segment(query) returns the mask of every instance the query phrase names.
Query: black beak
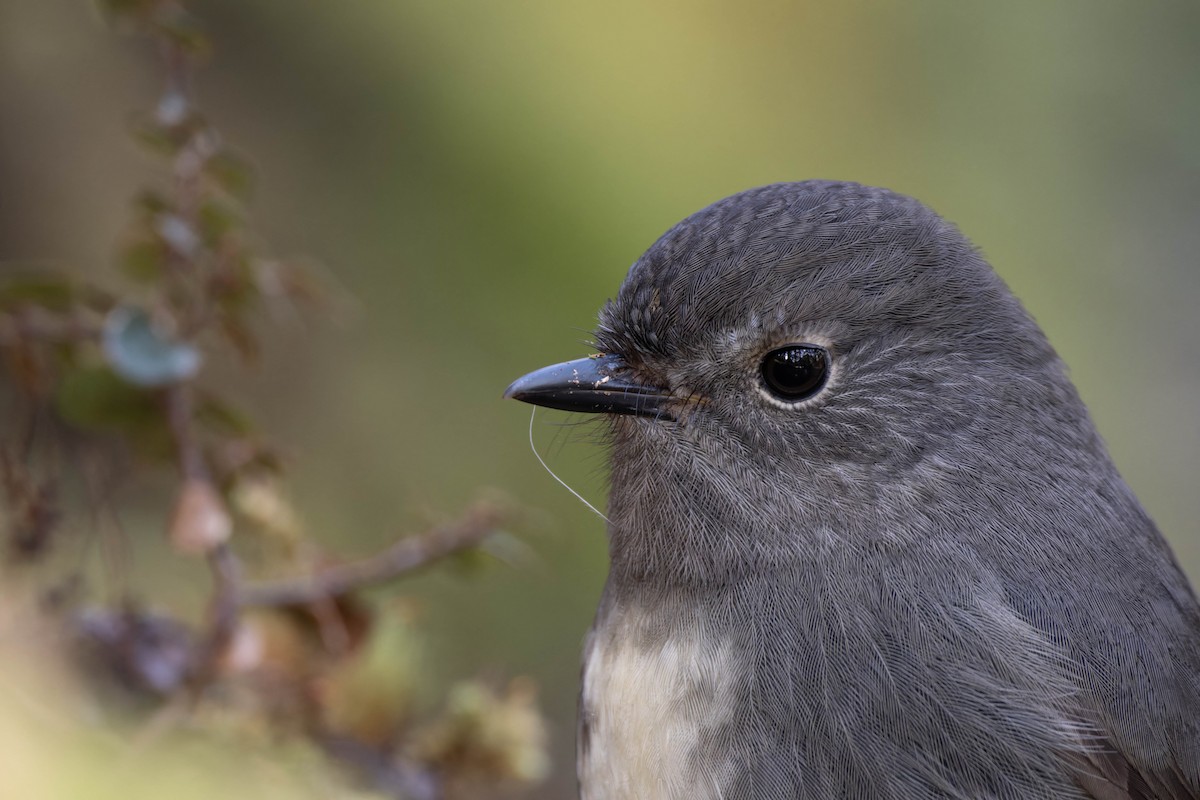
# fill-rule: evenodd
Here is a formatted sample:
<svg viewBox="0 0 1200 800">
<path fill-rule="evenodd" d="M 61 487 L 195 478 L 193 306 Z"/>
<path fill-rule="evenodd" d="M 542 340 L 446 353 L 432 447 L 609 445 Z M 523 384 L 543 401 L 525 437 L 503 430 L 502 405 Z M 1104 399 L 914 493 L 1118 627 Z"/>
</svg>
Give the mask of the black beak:
<svg viewBox="0 0 1200 800">
<path fill-rule="evenodd" d="M 513 382 L 504 393 L 504 397 L 542 406 L 568 411 L 633 415 L 660 418 L 671 418 L 664 405 L 671 398 L 666 391 L 657 387 L 642 385 L 620 377 L 622 362 L 618 357 L 609 355 L 595 355 L 542 368 L 526 375 Z"/>
</svg>

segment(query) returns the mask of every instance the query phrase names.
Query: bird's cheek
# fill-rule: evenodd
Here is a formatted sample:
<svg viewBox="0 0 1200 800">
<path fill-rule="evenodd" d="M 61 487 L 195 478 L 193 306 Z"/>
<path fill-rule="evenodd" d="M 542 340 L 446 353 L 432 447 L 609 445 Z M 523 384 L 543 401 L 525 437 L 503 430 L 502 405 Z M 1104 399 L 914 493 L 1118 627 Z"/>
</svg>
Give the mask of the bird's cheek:
<svg viewBox="0 0 1200 800">
<path fill-rule="evenodd" d="M 655 419 L 625 415 L 609 415 L 608 419 L 611 427 L 614 446 L 618 453 L 627 454 L 637 454 L 640 450 L 668 441 L 662 429 L 663 423 Z"/>
</svg>

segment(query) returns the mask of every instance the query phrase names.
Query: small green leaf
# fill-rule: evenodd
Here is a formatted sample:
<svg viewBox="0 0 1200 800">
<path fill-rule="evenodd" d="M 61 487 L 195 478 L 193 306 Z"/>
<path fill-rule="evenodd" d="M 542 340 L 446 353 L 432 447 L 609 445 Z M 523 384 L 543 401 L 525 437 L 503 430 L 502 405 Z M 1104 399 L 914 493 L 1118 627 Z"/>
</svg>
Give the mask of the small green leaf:
<svg viewBox="0 0 1200 800">
<path fill-rule="evenodd" d="M 232 231 L 236 230 L 241 222 L 240 214 L 228 203 L 224 203 L 213 199 L 208 199 L 201 205 L 198 215 L 198 224 L 202 237 L 210 246 L 214 246 Z"/>
<path fill-rule="evenodd" d="M 165 35 L 175 44 L 193 56 L 206 56 L 212 47 L 198 19 L 176 4 L 159 4 L 152 17 L 151 23 L 156 30 Z"/>
<path fill-rule="evenodd" d="M 130 135 L 140 144 L 153 154 L 170 157 L 174 156 L 205 127 L 206 122 L 200 114 L 192 112 L 176 124 L 166 125 L 155 116 L 137 115 L 130 121 Z"/>
<path fill-rule="evenodd" d="M 153 321 L 144 310 L 122 305 L 112 310 L 105 321 L 102 338 L 103 349 L 109 363 L 117 374 L 135 385 L 149 387 L 162 386 L 191 378 L 198 372 L 201 362 L 200 350 L 188 343 L 176 340 Z"/>
<path fill-rule="evenodd" d="M 458 551 L 449 556 L 440 563 L 445 565 L 448 571 L 461 578 L 476 578 L 486 570 L 494 566 L 496 560 L 477 546 Z"/>
<path fill-rule="evenodd" d="M 234 321 L 239 325 L 245 325 L 240 315 L 260 299 L 260 288 L 255 279 L 252 260 L 246 253 L 239 253 L 237 257 L 225 259 L 210 278 L 209 292 L 213 301 L 225 315 L 238 318 Z"/>
<path fill-rule="evenodd" d="M 144 190 L 139 192 L 134 201 L 134 207 L 141 212 L 146 218 L 151 218 L 167 211 L 170 207 L 170 203 L 162 193 L 152 190 Z"/>
<path fill-rule="evenodd" d="M 206 393 L 199 398 L 195 410 L 195 418 L 197 425 L 223 435 L 245 437 L 254 433 L 254 427 L 249 418 L 220 398 Z"/>
<path fill-rule="evenodd" d="M 238 315 L 228 314 L 220 316 L 219 325 L 220 332 L 229 344 L 233 346 L 240 356 L 247 362 L 252 362 L 256 360 L 259 354 L 259 348 L 258 341 L 248 325 Z"/>
<path fill-rule="evenodd" d="M 248 199 L 253 187 L 253 168 L 248 160 L 226 149 L 222 149 L 206 161 L 204 169 L 206 175 L 220 188 L 232 196 L 241 200 Z"/>
<path fill-rule="evenodd" d="M 130 133 L 136 142 L 149 151 L 157 155 L 168 156 L 174 155 L 182 143 L 179 136 L 171 129 L 164 127 L 155 120 L 136 119 L 130 123 Z"/>
<path fill-rule="evenodd" d="M 78 367 L 65 372 L 57 385 L 54 398 L 56 410 L 63 420 L 81 429 L 101 433 L 116 433 L 125 435 L 136 448 L 145 454 L 164 457 L 172 451 L 172 439 L 163 414 L 155 396 L 133 386 L 119 377 L 108 366 L 92 365 Z"/>
<path fill-rule="evenodd" d="M 148 231 L 144 231 L 139 235 L 135 235 L 122 247 L 119 258 L 122 272 L 134 281 L 144 284 L 156 283 L 162 278 L 166 271 L 168 256 L 166 247 L 163 241 Z"/>
<path fill-rule="evenodd" d="M 536 552 L 528 543 L 506 530 L 498 530 L 482 540 L 478 549 L 510 567 L 517 568 L 527 568 L 538 561 Z"/>
<path fill-rule="evenodd" d="M 26 305 L 38 306 L 53 311 L 67 311 L 72 309 L 77 299 L 78 292 L 74 281 L 67 276 L 51 274 L 30 274 L 0 282 L 0 309 L 14 308 Z"/>
<path fill-rule="evenodd" d="M 308 266 L 294 261 L 283 261 L 271 259 L 256 259 L 253 265 L 255 269 L 257 283 L 262 294 L 272 300 L 285 300 L 298 305 L 319 309 L 327 306 L 330 299 L 326 291 Z"/>
</svg>

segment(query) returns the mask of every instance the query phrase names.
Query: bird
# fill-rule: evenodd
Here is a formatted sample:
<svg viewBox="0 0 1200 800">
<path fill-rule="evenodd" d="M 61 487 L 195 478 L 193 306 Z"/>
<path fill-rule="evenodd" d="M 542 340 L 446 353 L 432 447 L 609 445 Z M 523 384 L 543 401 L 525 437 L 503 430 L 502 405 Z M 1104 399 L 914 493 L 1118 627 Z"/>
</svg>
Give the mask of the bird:
<svg viewBox="0 0 1200 800">
<path fill-rule="evenodd" d="M 615 297 L 602 307 L 592 355 L 534 371 L 511 384 L 504 396 L 541 406 L 602 415 L 610 445 L 608 520 L 609 575 L 585 646 L 577 741 L 577 776 L 582 800 L 755 800 L 800 798 L 1181 800 L 1200 797 L 1200 605 L 1169 546 L 1118 471 L 1054 348 L 1021 303 L 959 228 L 910 196 L 855 183 L 815 180 L 762 186 L 722 199 L 673 226 L 634 263 Z"/>
</svg>

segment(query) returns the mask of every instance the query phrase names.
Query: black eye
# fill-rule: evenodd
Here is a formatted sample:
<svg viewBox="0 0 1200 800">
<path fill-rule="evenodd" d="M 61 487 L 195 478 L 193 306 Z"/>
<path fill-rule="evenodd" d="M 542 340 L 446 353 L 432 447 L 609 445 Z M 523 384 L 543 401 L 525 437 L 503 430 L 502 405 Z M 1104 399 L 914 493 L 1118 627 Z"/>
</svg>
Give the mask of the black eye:
<svg viewBox="0 0 1200 800">
<path fill-rule="evenodd" d="M 763 359 L 761 369 L 764 384 L 773 396 L 786 402 L 796 402 L 814 396 L 825 384 L 828 368 L 828 358 L 825 350 L 814 345 L 788 345 L 768 352 Z"/>
</svg>

